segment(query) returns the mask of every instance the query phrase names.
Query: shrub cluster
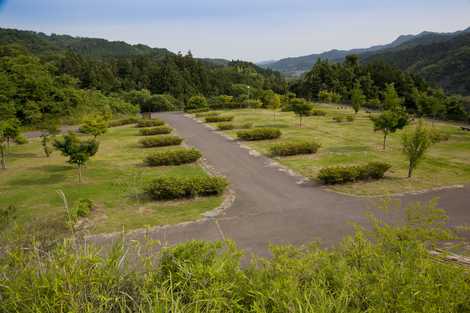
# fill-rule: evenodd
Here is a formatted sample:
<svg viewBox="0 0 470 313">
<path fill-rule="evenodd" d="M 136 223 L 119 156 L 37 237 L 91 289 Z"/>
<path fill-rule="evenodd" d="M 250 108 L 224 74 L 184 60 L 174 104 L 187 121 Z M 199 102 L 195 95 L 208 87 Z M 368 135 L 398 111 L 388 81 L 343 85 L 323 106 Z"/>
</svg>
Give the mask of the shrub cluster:
<svg viewBox="0 0 470 313">
<path fill-rule="evenodd" d="M 297 142 L 281 143 L 272 145 L 269 149 L 272 156 L 288 156 L 304 154 L 311 154 L 316 153 L 320 146 L 318 143 L 310 141 L 306 141 L 304 142 Z"/>
<path fill-rule="evenodd" d="M 261 140 L 275 139 L 280 137 L 282 133 L 279 129 L 273 128 L 253 128 L 255 129 L 246 130 L 242 130 L 237 132 L 237 136 L 239 139 L 246 140 L 250 141 Z"/>
<path fill-rule="evenodd" d="M 223 130 L 242 129 L 247 129 L 252 128 L 253 124 L 248 122 L 246 123 L 238 124 L 234 124 L 230 122 L 226 122 L 222 123 L 218 123 L 216 126 L 218 130 Z"/>
<path fill-rule="evenodd" d="M 325 184 L 340 184 L 362 180 L 374 179 L 378 179 L 383 178 L 385 173 L 391 168 L 391 165 L 386 163 L 380 162 L 371 162 L 363 166 L 331 167 L 321 169 L 318 175 L 318 179 Z"/>
<path fill-rule="evenodd" d="M 228 122 L 232 121 L 234 118 L 234 116 L 209 116 L 205 118 L 205 122 L 208 123 Z"/>
<path fill-rule="evenodd" d="M 115 127 L 127 125 L 134 124 L 141 120 L 140 118 L 136 117 L 128 117 L 130 118 L 125 118 L 108 121 L 108 127 Z"/>
<path fill-rule="evenodd" d="M 158 151 L 146 157 L 145 163 L 150 166 L 161 166 L 178 165 L 183 164 L 192 163 L 198 160 L 202 156 L 198 149 L 190 148 L 178 148 L 170 150 L 162 151 Z"/>
<path fill-rule="evenodd" d="M 353 122 L 355 119 L 356 118 L 352 115 L 348 115 L 347 114 L 346 119 L 348 122 Z"/>
<path fill-rule="evenodd" d="M 170 200 L 195 197 L 198 196 L 209 196 L 222 194 L 228 185 L 227 180 L 222 177 L 207 176 L 183 177 L 167 176 L 169 177 L 160 177 L 156 179 L 146 188 L 146 192 L 155 200 Z"/>
<path fill-rule="evenodd" d="M 149 128 L 145 128 L 140 130 L 140 135 L 145 136 L 159 135 L 164 134 L 168 134 L 172 132 L 172 128 L 171 128 L 167 126 L 157 126 L 159 127 Z"/>
<path fill-rule="evenodd" d="M 327 113 L 326 112 L 322 110 L 315 109 L 311 111 L 310 114 L 312 116 L 325 116 Z"/>
<path fill-rule="evenodd" d="M 137 123 L 136 127 L 142 128 L 147 127 L 153 127 L 160 126 L 164 125 L 164 122 L 158 119 L 145 119 L 143 120 L 139 120 Z"/>
<path fill-rule="evenodd" d="M 221 114 L 218 112 L 200 112 L 202 113 L 197 113 L 196 112 L 195 117 L 199 118 L 202 117 L 209 117 L 218 116 Z"/>
<path fill-rule="evenodd" d="M 146 138 L 140 140 L 140 144 L 144 147 L 146 148 L 167 146 L 178 145 L 183 141 L 183 139 L 177 136 L 167 135 L 160 135 L 162 136 L 158 136 Z"/>
</svg>

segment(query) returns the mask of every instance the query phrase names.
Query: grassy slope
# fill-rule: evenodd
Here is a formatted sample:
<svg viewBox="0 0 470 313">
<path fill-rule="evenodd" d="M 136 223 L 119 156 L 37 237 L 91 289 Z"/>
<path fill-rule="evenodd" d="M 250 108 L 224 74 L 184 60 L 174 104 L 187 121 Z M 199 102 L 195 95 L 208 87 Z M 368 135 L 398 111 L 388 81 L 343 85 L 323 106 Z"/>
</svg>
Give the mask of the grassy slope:
<svg viewBox="0 0 470 313">
<path fill-rule="evenodd" d="M 12 147 L 7 171 L 1 172 L 0 179 L 0 208 L 13 204 L 18 208 L 16 221 L 20 224 L 27 224 L 35 220 L 35 225 L 43 225 L 43 227 L 55 227 L 60 234 L 65 220 L 62 202 L 56 191 L 63 190 L 71 206 L 80 198 L 92 199 L 99 208 L 90 215 L 95 225 L 91 231 L 96 233 L 138 228 L 146 226 L 181 222 L 198 218 L 200 214 L 221 204 L 221 197 L 213 197 L 163 203 L 150 201 L 142 195 L 143 186 L 153 178 L 161 174 L 182 175 L 205 175 L 204 169 L 197 165 L 186 165 L 175 167 L 148 168 L 143 166 L 142 161 L 145 155 L 155 149 L 142 149 L 136 144 L 141 137 L 137 136 L 138 130 L 132 126 L 109 129 L 107 134 L 98 139 L 101 143 L 99 153 L 90 161 L 86 170 L 85 181 L 80 186 L 77 182 L 77 170 L 65 162 L 67 160 L 56 151 L 49 159 L 43 156 L 39 139 L 33 139 L 28 145 Z"/>
<path fill-rule="evenodd" d="M 317 141 L 322 147 L 317 154 L 313 155 L 296 156 L 278 159 L 280 162 L 305 176 L 316 176 L 321 167 L 359 164 L 371 161 L 385 161 L 391 163 L 393 167 L 385 179 L 379 181 L 363 182 L 331 187 L 337 191 L 360 195 L 374 195 L 422 190 L 442 186 L 465 183 L 470 181 L 470 133 L 461 131 L 458 127 L 447 123 L 438 123 L 434 126 L 452 135 L 449 140 L 434 145 L 416 171 L 415 176 L 411 179 L 406 179 L 407 169 L 407 163 L 404 156 L 401 152 L 400 137 L 401 130 L 389 137 L 387 151 L 382 151 L 382 140 L 383 136 L 381 132 L 374 133 L 372 123 L 365 112 L 360 112 L 354 122 L 348 122 L 338 123 L 332 120 L 332 116 L 339 114 L 353 114 L 351 109 L 338 109 L 334 106 L 322 105 L 321 109 L 327 111 L 327 117 L 312 117 L 304 118 L 302 129 L 298 127 L 298 118 L 291 112 L 278 113 L 275 121 L 271 110 L 237 110 L 229 113 L 235 115 L 235 122 L 253 122 L 254 126 L 277 127 L 282 130 L 283 136 L 279 140 L 246 143 L 251 147 L 267 155 L 269 145 L 274 142 L 301 139 L 308 139 Z M 227 134 L 235 137 L 236 131 L 228 131 Z"/>
</svg>

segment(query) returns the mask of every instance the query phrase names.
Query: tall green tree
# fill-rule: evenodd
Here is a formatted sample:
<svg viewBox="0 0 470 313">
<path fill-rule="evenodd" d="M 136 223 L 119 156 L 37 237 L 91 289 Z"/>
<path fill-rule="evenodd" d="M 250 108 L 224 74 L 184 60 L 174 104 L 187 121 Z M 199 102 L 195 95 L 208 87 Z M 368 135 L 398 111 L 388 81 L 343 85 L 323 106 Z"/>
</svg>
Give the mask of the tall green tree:
<svg viewBox="0 0 470 313">
<path fill-rule="evenodd" d="M 414 170 L 417 166 L 424 156 L 426 152 L 432 143 L 431 137 L 429 132 L 424 126 L 422 121 L 419 121 L 415 129 L 411 131 L 407 132 L 402 135 L 402 149 L 404 153 L 408 160 L 408 178 L 411 178 Z"/>
<path fill-rule="evenodd" d="M 351 96 L 352 106 L 356 114 L 358 113 L 364 103 L 366 99 L 363 93 L 360 82 L 356 81 L 353 88 Z"/>
<path fill-rule="evenodd" d="M 384 110 L 385 110 L 395 111 L 401 109 L 403 101 L 398 95 L 397 91 L 396 91 L 394 83 L 388 83 L 390 84 L 386 84 L 386 86 L 384 94 Z"/>
</svg>

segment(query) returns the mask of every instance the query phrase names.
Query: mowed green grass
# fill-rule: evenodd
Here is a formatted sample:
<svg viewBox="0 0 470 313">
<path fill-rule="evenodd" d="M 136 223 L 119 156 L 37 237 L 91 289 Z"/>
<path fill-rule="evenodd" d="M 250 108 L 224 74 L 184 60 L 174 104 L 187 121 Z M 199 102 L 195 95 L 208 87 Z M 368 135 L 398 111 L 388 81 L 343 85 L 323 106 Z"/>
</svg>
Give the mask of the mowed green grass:
<svg viewBox="0 0 470 313">
<path fill-rule="evenodd" d="M 39 139 L 32 139 L 28 144 L 21 146 L 12 146 L 7 171 L 0 171 L 0 207 L 17 206 L 16 220 L 19 225 L 40 225 L 44 228 L 56 227 L 59 233 L 64 231 L 65 215 L 63 203 L 57 191 L 63 190 L 71 207 L 81 198 L 91 199 L 97 207 L 90 216 L 93 226 L 90 232 L 97 233 L 127 230 L 149 226 L 176 223 L 196 219 L 203 213 L 220 205 L 223 197 L 212 197 L 181 201 L 156 202 L 149 199 L 143 194 L 144 186 L 154 178 L 160 175 L 191 176 L 208 174 L 197 164 L 163 167 L 146 167 L 143 163 L 144 156 L 156 150 L 169 148 L 156 148 L 144 149 L 139 147 L 138 129 L 130 126 L 109 129 L 107 134 L 99 138 L 100 148 L 96 156 L 91 159 L 85 171 L 83 184 L 78 184 L 77 169 L 66 163 L 66 159 L 56 150 L 49 159 L 43 155 Z"/>
<path fill-rule="evenodd" d="M 373 132 L 373 125 L 367 113 L 361 111 L 356 117 L 355 122 L 344 122 L 340 123 L 333 121 L 332 117 L 336 115 L 353 115 L 353 111 L 349 108 L 342 109 L 329 105 L 317 105 L 316 109 L 321 109 L 327 112 L 326 116 L 315 116 L 303 118 L 303 126 L 299 129 L 299 119 L 291 112 L 278 112 L 274 121 L 273 111 L 248 109 L 231 111 L 225 114 L 235 115 L 234 123 L 245 122 L 252 122 L 255 127 L 276 127 L 281 129 L 283 134 L 280 139 L 254 142 L 245 142 L 248 146 L 264 154 L 269 155 L 269 146 L 273 143 L 278 142 L 300 140 L 314 140 L 322 145 L 317 154 L 287 157 L 278 159 L 280 163 L 307 177 L 316 177 L 321 168 L 331 166 L 341 166 L 363 164 L 372 161 L 380 161 L 389 162 L 392 166 L 385 179 L 377 181 L 361 182 L 330 187 L 336 191 L 359 195 L 379 195 L 424 190 L 436 187 L 462 184 L 470 182 L 470 133 L 462 131 L 457 125 L 441 122 L 435 123 L 434 127 L 450 135 L 449 140 L 436 144 L 431 148 L 411 179 L 406 178 L 407 174 L 407 161 L 401 150 L 401 130 L 387 138 L 387 148 L 384 152 L 382 148 L 383 136 L 382 132 Z M 236 138 L 236 131 L 227 131 L 226 134 Z"/>
</svg>

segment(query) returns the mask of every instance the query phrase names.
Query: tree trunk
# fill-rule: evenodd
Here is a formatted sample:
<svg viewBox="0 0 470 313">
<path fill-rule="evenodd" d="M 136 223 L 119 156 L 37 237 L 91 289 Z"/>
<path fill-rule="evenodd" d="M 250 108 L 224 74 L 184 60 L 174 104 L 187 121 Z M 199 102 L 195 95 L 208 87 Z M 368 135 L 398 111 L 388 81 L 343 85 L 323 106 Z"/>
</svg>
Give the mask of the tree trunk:
<svg viewBox="0 0 470 313">
<path fill-rule="evenodd" d="M 387 135 L 388 134 L 384 133 L 383 146 L 383 150 L 387 149 L 386 148 L 386 139 Z"/>
<path fill-rule="evenodd" d="M 78 172 L 79 184 L 81 184 L 82 180 L 82 166 L 80 165 L 78 165 Z"/>
<path fill-rule="evenodd" d="M 414 164 L 410 161 L 408 169 L 408 178 L 411 178 L 412 177 L 413 167 L 414 169 Z"/>
<path fill-rule="evenodd" d="M 299 128 L 302 128 L 302 115 L 300 115 L 299 118 Z"/>
<path fill-rule="evenodd" d="M 4 171 L 6 168 L 6 154 L 5 147 L 3 146 L 0 147 L 1 161 L 1 167 Z"/>
</svg>

